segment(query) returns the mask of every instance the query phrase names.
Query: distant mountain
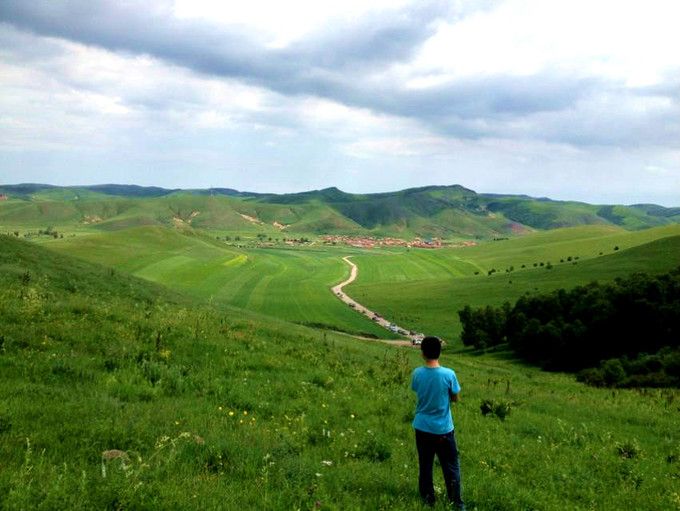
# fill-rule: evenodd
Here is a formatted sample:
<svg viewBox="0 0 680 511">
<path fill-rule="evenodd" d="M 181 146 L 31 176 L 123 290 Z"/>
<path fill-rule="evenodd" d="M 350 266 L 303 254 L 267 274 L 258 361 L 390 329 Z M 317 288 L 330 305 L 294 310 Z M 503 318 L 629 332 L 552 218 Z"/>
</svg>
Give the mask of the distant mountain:
<svg viewBox="0 0 680 511">
<path fill-rule="evenodd" d="M 627 205 L 593 205 L 581 202 L 533 198 L 525 195 L 479 194 L 460 185 L 421 187 L 386 193 L 354 194 L 344 192 L 335 187 L 298 193 L 278 194 L 243 192 L 228 188 L 187 190 L 112 184 L 70 187 L 36 184 L 14 185 L 0 185 L 0 192 L 10 200 L 0 201 L 0 227 L 91 225 L 99 229 L 113 230 L 140 225 L 168 225 L 226 231 L 287 232 L 305 234 L 361 234 L 382 236 L 464 238 L 488 238 L 513 235 L 531 231 L 592 224 L 610 224 L 633 230 L 680 222 L 680 209 L 649 204 Z"/>
</svg>

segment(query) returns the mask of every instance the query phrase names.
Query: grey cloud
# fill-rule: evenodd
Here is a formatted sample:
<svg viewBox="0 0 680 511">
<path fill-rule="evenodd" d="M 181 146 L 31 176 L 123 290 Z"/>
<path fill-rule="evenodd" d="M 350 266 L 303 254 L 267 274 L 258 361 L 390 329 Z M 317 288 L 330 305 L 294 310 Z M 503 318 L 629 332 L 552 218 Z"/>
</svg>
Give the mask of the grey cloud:
<svg viewBox="0 0 680 511">
<path fill-rule="evenodd" d="M 653 139 L 652 124 L 660 120 L 658 115 L 611 113 L 612 122 L 598 118 L 599 113 L 582 105 L 597 93 L 626 95 L 617 84 L 591 78 L 566 75 L 553 71 L 538 75 L 514 77 L 502 75 L 460 80 L 430 89 L 412 90 L 393 80 L 376 80 L 376 75 L 398 62 L 406 62 L 432 33 L 434 23 L 441 18 L 450 19 L 468 14 L 457 4 L 436 0 L 421 2 L 415 7 L 367 17 L 353 24 L 322 27 L 312 36 L 283 49 L 266 49 L 241 28 L 220 26 L 203 21 L 174 19 L 170 1 L 146 2 L 143 9 L 130 3 L 110 0 L 30 2 L 15 0 L 0 4 L 0 20 L 39 35 L 62 38 L 115 51 L 147 55 L 208 75 L 233 78 L 287 95 L 313 95 L 382 113 L 416 119 L 445 134 L 464 138 L 528 136 L 539 139 L 583 145 L 592 144 L 616 145 Z M 668 120 L 657 136 L 666 143 L 677 146 L 678 121 Z M 640 95 L 664 94 L 678 101 L 678 87 L 658 86 L 656 90 L 637 90 Z M 149 108 L 162 108 L 165 99 L 154 101 L 146 96 Z"/>
</svg>

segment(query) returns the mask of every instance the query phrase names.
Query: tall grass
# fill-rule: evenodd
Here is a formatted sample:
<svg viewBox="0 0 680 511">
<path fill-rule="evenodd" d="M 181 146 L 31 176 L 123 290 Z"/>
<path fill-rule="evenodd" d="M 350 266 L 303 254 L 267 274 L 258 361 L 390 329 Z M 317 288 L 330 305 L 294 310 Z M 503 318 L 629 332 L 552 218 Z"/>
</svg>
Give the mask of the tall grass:
<svg viewBox="0 0 680 511">
<path fill-rule="evenodd" d="M 2 237 L 0 267 L 0 509 L 418 509 L 415 447 L 410 426 L 415 401 L 408 385 L 411 369 L 421 362 L 416 351 L 354 340 L 240 312 L 235 314 L 178 296 L 142 281 Z M 497 355 L 446 355 L 442 362 L 455 368 L 463 386 L 463 399 L 453 411 L 462 455 L 464 495 L 471 509 L 672 509 L 678 506 L 678 395 L 676 391 L 610 391 L 585 387 L 566 375 L 542 373 Z M 483 400 L 507 404 L 505 420 L 479 410 Z M 443 485 L 440 476 L 435 480 L 441 496 Z"/>
</svg>

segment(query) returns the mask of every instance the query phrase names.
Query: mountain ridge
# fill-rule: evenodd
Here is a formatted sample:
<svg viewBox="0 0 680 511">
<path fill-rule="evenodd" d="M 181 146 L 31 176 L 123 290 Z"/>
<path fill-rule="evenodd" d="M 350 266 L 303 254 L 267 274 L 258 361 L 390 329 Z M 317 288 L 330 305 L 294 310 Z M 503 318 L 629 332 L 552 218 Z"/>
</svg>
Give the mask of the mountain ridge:
<svg viewBox="0 0 680 511">
<path fill-rule="evenodd" d="M 581 225 L 608 224 L 634 230 L 680 222 L 680 207 L 666 207 L 654 204 L 606 205 L 512 194 L 478 193 L 461 185 L 432 185 L 389 192 L 354 194 L 333 187 L 286 194 L 247 192 L 230 188 L 176 189 L 148 186 L 109 184 L 78 186 L 58 186 L 46 184 L 23 183 L 14 185 L 0 185 L 0 193 L 7 199 L 0 203 L 0 226 L 93 224 L 102 229 L 118 229 L 136 225 L 181 225 L 211 230 L 242 231 L 257 228 L 263 232 L 287 229 L 291 232 L 315 234 L 352 234 L 386 236 L 487 239 L 537 230 L 544 230 Z"/>
</svg>

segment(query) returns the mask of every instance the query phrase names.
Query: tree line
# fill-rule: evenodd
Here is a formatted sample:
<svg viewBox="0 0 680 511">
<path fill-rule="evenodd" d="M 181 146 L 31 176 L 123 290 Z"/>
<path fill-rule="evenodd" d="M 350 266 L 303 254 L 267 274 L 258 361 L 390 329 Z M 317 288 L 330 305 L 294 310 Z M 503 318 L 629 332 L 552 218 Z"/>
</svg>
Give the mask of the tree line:
<svg viewBox="0 0 680 511">
<path fill-rule="evenodd" d="M 607 284 L 594 282 L 568 290 L 562 289 L 546 294 L 528 294 L 518 299 L 514 306 L 507 302 L 500 307 L 487 306 L 475 309 L 467 306 L 458 312 L 463 327 L 462 340 L 465 345 L 480 348 L 506 344 L 523 359 L 547 369 L 579 372 L 578 378 L 593 385 L 624 386 L 680 386 L 680 268 L 655 277 L 640 272 Z"/>
</svg>

